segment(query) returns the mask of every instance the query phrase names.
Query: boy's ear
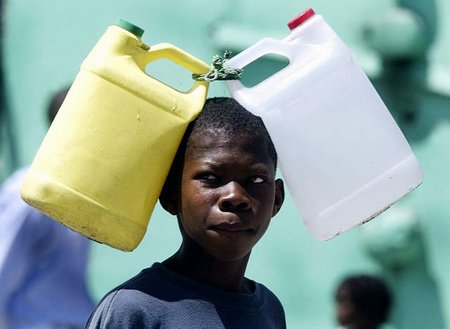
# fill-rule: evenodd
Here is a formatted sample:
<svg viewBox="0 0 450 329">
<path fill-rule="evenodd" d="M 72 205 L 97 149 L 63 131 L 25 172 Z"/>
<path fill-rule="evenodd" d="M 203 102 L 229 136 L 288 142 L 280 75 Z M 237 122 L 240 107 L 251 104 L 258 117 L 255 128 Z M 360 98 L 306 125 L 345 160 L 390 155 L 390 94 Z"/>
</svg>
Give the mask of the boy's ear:
<svg viewBox="0 0 450 329">
<path fill-rule="evenodd" d="M 178 202 L 177 193 L 175 190 L 175 188 L 166 182 L 161 192 L 159 199 L 159 201 L 162 207 L 168 212 L 173 215 L 177 215 L 178 213 Z"/>
<path fill-rule="evenodd" d="M 276 179 L 275 184 L 275 197 L 272 215 L 272 217 L 276 215 L 279 211 L 281 208 L 285 198 L 284 183 L 282 179 Z"/>
</svg>

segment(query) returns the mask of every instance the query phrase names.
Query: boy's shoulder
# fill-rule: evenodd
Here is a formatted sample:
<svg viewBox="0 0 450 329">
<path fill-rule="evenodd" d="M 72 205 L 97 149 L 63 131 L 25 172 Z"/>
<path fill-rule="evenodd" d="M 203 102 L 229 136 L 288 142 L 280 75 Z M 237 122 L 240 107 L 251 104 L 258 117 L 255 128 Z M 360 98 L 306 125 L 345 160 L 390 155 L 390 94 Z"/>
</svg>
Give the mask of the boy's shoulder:
<svg viewBox="0 0 450 329">
<path fill-rule="evenodd" d="M 94 328 L 98 329 L 111 327 L 118 328 L 150 328 L 157 327 L 160 322 L 160 316 L 165 312 L 161 309 L 164 305 L 158 302 L 158 298 L 156 298 L 150 293 L 159 284 L 150 277 L 153 276 L 152 267 L 142 270 L 139 274 L 118 286 L 105 295 L 89 318 L 86 328 Z"/>
</svg>

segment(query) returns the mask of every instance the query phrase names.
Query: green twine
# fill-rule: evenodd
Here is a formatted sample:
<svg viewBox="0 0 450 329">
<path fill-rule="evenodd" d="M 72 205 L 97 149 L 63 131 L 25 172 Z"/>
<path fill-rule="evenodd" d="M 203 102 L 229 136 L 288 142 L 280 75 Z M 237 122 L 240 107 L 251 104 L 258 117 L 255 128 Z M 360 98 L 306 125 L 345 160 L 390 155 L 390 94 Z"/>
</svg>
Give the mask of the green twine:
<svg viewBox="0 0 450 329">
<path fill-rule="evenodd" d="M 225 64 L 230 57 L 231 53 L 230 51 L 225 51 L 223 57 L 217 55 L 213 56 L 212 60 L 212 64 L 209 69 L 211 70 L 206 73 L 202 74 L 192 74 L 192 79 L 199 81 L 204 81 L 211 82 L 217 80 L 239 80 L 243 71 L 242 69 L 236 69 L 230 68 L 225 66 Z"/>
</svg>

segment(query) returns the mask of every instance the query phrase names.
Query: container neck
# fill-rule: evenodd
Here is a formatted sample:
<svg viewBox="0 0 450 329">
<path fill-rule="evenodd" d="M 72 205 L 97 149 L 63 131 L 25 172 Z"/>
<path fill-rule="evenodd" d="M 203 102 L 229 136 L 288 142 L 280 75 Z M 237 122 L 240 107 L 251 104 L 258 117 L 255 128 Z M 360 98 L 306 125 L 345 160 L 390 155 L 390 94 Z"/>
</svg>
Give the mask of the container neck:
<svg viewBox="0 0 450 329">
<path fill-rule="evenodd" d="M 321 15 L 317 14 L 310 18 L 302 24 L 291 30 L 289 34 L 285 39 L 287 41 L 292 41 L 299 38 L 304 36 L 305 32 L 310 33 L 309 31 L 313 29 L 317 25 L 321 23 L 319 22 L 324 20 L 323 19 Z"/>
<path fill-rule="evenodd" d="M 306 21 L 297 27 L 293 29 L 290 33 L 283 41 L 287 42 L 291 42 L 295 41 L 300 40 L 305 44 L 316 44 L 325 43 L 328 41 L 334 41 L 338 36 L 325 21 L 321 15 L 316 14 L 310 18 Z"/>
</svg>

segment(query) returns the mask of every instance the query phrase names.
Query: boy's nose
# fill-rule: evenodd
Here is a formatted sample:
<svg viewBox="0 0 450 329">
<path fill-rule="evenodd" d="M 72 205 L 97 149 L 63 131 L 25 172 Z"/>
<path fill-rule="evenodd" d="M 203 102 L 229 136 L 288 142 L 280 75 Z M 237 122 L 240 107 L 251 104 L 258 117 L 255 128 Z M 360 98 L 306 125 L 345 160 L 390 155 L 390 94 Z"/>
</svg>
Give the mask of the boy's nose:
<svg viewBox="0 0 450 329">
<path fill-rule="evenodd" d="M 239 183 L 235 182 L 229 182 L 224 188 L 224 192 L 222 196 L 219 201 L 219 208 L 223 211 L 245 211 L 250 209 L 251 201 L 249 196 L 247 192 Z"/>
</svg>

